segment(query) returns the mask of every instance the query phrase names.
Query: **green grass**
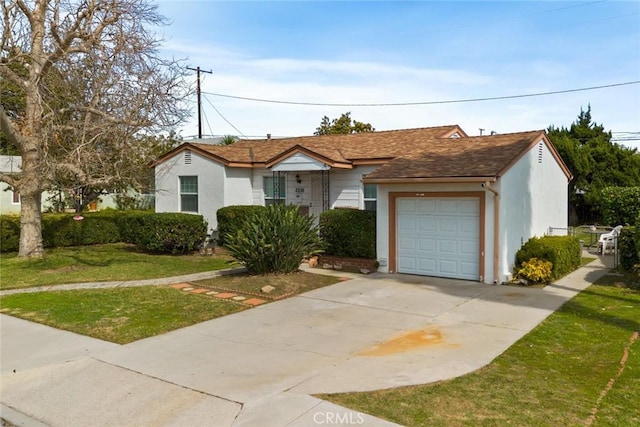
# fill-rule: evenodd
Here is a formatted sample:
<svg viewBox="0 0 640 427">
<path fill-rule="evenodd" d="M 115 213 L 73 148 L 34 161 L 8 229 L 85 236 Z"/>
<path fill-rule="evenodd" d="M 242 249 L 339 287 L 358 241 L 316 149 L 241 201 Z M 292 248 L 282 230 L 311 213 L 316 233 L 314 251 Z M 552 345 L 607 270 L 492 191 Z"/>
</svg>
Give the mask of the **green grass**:
<svg viewBox="0 0 640 427">
<path fill-rule="evenodd" d="M 107 245 L 83 246 L 47 250 L 44 259 L 18 259 L 15 253 L 0 255 L 0 289 L 9 289 L 38 286 L 99 281 L 117 281 L 156 278 L 223 269 L 235 265 L 228 256 L 174 255 L 153 255 L 136 250 L 134 246 L 125 244 L 111 244 Z"/>
<path fill-rule="evenodd" d="M 146 286 L 142 287 L 29 293 L 5 296 L 0 299 L 0 312 L 17 317 L 104 340 L 122 344 L 153 336 L 239 311 L 246 307 L 227 301 L 222 301 L 183 292 L 167 287 Z"/>
<path fill-rule="evenodd" d="M 319 396 L 326 400 L 407 426 L 497 426 L 506 425 L 533 426 L 584 425 L 594 407 L 598 410 L 594 425 L 609 426 L 640 425 L 640 340 L 633 342 L 623 373 L 615 382 L 610 392 L 597 404 L 598 396 L 620 369 L 620 361 L 633 333 L 640 330 L 640 291 L 608 285 L 610 280 L 605 276 L 600 285 L 593 285 L 570 301 L 536 328 L 487 366 L 471 374 L 447 381 L 432 384 L 361 393 L 350 393 Z"/>
<path fill-rule="evenodd" d="M 147 286 L 141 287 L 39 292 L 8 295 L 0 298 L 0 312 L 17 317 L 104 340 L 122 344 L 157 335 L 176 329 L 230 314 L 248 308 L 238 303 L 200 294 L 193 294 L 164 286 Z M 270 294 L 260 294 L 266 299 L 277 299 L 335 283 L 341 280 L 335 277 L 300 272 L 286 275 L 252 276 L 225 276 L 205 281 L 207 286 L 217 289 L 233 289 L 240 293 L 260 293 L 260 288 L 268 284 L 277 288 Z M 193 282 L 194 287 L 203 286 L 202 282 Z"/>
</svg>

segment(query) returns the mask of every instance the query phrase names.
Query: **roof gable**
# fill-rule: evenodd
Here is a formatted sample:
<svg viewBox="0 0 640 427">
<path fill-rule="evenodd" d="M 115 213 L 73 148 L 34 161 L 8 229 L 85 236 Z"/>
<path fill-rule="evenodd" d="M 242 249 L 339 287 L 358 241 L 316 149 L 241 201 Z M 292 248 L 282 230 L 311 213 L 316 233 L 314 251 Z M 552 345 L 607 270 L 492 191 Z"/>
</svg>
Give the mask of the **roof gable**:
<svg viewBox="0 0 640 427">
<path fill-rule="evenodd" d="M 445 178 L 454 180 L 463 179 L 474 180 L 495 179 L 501 176 L 515 164 L 518 160 L 541 140 L 545 141 L 568 179 L 572 176 L 543 131 L 532 131 L 516 133 L 465 138 L 451 143 L 441 140 L 435 140 L 423 151 L 417 150 L 391 160 L 366 176 L 363 181 L 371 183 L 396 182 L 437 179 Z"/>
</svg>

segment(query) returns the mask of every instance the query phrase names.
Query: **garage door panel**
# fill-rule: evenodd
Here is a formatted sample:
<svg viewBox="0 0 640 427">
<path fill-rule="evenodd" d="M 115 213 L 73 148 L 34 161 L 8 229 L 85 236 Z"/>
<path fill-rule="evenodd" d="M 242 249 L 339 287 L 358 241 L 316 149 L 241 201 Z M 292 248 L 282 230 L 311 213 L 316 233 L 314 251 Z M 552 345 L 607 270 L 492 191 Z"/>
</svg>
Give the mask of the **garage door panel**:
<svg viewBox="0 0 640 427">
<path fill-rule="evenodd" d="M 473 216 L 477 216 L 478 212 L 478 202 L 473 200 L 458 200 L 458 213 L 462 215 L 466 215 L 465 214 Z"/>
<path fill-rule="evenodd" d="M 478 262 L 471 262 L 461 261 L 460 264 L 460 270 L 462 274 L 471 276 L 473 275 L 477 275 L 478 273 L 478 269 L 479 267 Z"/>
<path fill-rule="evenodd" d="M 420 259 L 419 262 L 419 270 L 415 273 L 420 274 L 429 275 L 433 275 L 437 274 L 436 263 L 434 260 L 430 259 Z"/>
<path fill-rule="evenodd" d="M 458 220 L 454 218 L 441 218 L 438 222 L 438 231 L 445 234 L 456 234 L 458 229 Z"/>
<path fill-rule="evenodd" d="M 439 264 L 439 266 L 438 273 L 445 276 L 456 275 L 458 271 L 458 264 L 456 261 L 450 260 L 440 260 L 438 264 Z"/>
<path fill-rule="evenodd" d="M 436 245 L 437 241 L 435 239 L 431 238 L 421 238 L 423 239 L 419 239 L 419 248 L 421 252 L 424 252 L 428 254 L 432 254 L 436 252 Z"/>
<path fill-rule="evenodd" d="M 432 233 L 436 231 L 438 226 L 436 219 L 432 217 L 424 216 L 419 216 L 417 219 L 418 227 L 417 225 L 417 230 L 422 233 Z"/>
<path fill-rule="evenodd" d="M 454 240 L 439 240 L 438 243 L 438 250 L 439 254 L 447 255 L 451 255 L 453 256 L 457 255 L 457 242 Z"/>
<path fill-rule="evenodd" d="M 417 200 L 413 199 L 401 199 L 399 200 L 398 201 L 398 211 L 400 211 L 408 213 L 416 212 L 417 210 Z"/>
<path fill-rule="evenodd" d="M 458 204 L 457 200 L 453 199 L 451 200 L 443 199 L 439 199 L 438 208 L 437 212 L 440 214 L 457 214 L 458 212 Z"/>
<path fill-rule="evenodd" d="M 478 240 L 465 240 L 459 242 L 459 254 L 471 258 L 476 257 L 478 252 Z"/>
<path fill-rule="evenodd" d="M 479 280 L 479 198 L 439 198 L 397 198 L 397 271 L 406 273 Z"/>
<path fill-rule="evenodd" d="M 416 249 L 416 245 L 417 243 L 416 239 L 410 238 L 399 238 L 398 241 L 398 249 L 401 250 L 405 251 L 409 250 L 412 251 Z"/>
<path fill-rule="evenodd" d="M 466 234 L 477 235 L 479 231 L 479 226 L 477 218 L 464 218 L 459 220 L 459 231 Z"/>
<path fill-rule="evenodd" d="M 416 206 L 416 211 L 422 214 L 432 214 L 437 212 L 437 205 L 436 201 L 429 198 L 423 198 L 417 199 Z"/>
</svg>

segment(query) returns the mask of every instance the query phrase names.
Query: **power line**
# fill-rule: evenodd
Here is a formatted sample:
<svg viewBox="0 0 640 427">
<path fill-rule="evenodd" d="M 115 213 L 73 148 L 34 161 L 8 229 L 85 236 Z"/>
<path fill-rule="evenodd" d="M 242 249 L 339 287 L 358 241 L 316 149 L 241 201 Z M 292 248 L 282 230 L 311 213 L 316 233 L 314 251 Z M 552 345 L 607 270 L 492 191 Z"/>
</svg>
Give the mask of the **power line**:
<svg viewBox="0 0 640 427">
<path fill-rule="evenodd" d="M 219 111 L 209 99 L 205 96 L 204 98 L 218 114 L 223 119 L 232 127 L 242 136 L 246 138 L 246 136 L 235 126 Z"/>
<path fill-rule="evenodd" d="M 490 101 L 545 96 L 586 91 L 640 84 L 640 80 L 634 81 L 604 85 L 554 91 L 525 94 L 491 97 L 462 99 L 454 100 L 430 101 L 407 102 L 391 103 L 322 103 L 295 101 L 276 100 L 259 98 L 246 97 L 209 92 L 201 92 L 209 95 L 248 101 L 280 104 L 314 106 L 343 107 L 383 107 L 406 106 L 427 105 L 448 104 Z"/>
</svg>

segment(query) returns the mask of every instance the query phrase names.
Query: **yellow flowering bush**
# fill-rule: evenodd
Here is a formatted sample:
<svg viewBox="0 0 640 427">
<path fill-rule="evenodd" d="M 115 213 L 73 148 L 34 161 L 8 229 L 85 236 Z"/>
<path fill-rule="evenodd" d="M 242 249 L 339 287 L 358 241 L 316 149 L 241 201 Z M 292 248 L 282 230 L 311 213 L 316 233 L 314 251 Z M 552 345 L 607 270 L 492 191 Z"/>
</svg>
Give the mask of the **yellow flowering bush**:
<svg viewBox="0 0 640 427">
<path fill-rule="evenodd" d="M 549 261 L 536 258 L 532 258 L 524 262 L 523 261 L 517 273 L 515 278 L 524 279 L 534 284 L 547 283 L 551 282 L 553 264 Z"/>
</svg>

